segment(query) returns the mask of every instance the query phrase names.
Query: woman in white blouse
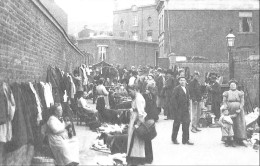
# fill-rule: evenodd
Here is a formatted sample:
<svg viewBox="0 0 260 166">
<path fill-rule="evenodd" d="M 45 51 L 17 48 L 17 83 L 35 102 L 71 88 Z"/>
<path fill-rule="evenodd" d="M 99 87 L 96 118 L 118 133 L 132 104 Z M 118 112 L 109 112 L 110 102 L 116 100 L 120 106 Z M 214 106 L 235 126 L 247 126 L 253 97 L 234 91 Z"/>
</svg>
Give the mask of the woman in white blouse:
<svg viewBox="0 0 260 166">
<path fill-rule="evenodd" d="M 51 112 L 52 110 L 53 114 L 49 119 L 47 123 L 48 128 L 47 133 L 48 133 L 48 137 L 49 145 L 51 149 L 55 159 L 56 165 L 60 165 L 65 166 L 63 165 L 70 166 L 74 166 L 79 164 L 79 148 L 78 141 L 75 137 L 69 138 L 67 128 L 72 124 L 69 122 L 65 122 L 62 117 L 63 110 L 62 109 L 61 104 L 57 103 L 56 103 L 51 107 Z"/>
</svg>

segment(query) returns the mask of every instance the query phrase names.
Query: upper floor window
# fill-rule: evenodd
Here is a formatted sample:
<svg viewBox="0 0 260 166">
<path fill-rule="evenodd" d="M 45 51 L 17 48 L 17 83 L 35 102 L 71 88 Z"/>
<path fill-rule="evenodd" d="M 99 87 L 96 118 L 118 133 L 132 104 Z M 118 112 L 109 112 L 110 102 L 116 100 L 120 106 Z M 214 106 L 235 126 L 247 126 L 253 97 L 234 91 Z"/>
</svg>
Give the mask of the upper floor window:
<svg viewBox="0 0 260 166">
<path fill-rule="evenodd" d="M 149 16 L 147 20 L 149 28 L 152 24 L 152 18 Z"/>
<path fill-rule="evenodd" d="M 147 33 L 147 37 L 152 37 L 153 33 L 153 31 L 152 30 L 148 30 Z"/>
<path fill-rule="evenodd" d="M 159 34 L 161 34 L 161 18 L 159 18 Z"/>
<path fill-rule="evenodd" d="M 124 21 L 122 20 L 121 19 L 120 24 L 121 29 L 123 29 L 124 25 Z"/>
<path fill-rule="evenodd" d="M 152 30 L 148 30 L 147 33 L 147 39 L 148 41 L 152 41 L 153 30 L 152 32 Z"/>
<path fill-rule="evenodd" d="M 138 40 L 138 32 L 137 31 L 133 31 L 132 34 L 133 40 Z"/>
<path fill-rule="evenodd" d="M 239 32 L 253 32 L 252 17 L 252 12 L 239 12 Z"/>
<path fill-rule="evenodd" d="M 102 62 L 103 61 L 106 60 L 107 50 L 107 46 L 102 45 L 98 45 L 98 56 Z"/>
<path fill-rule="evenodd" d="M 133 26 L 138 26 L 138 16 L 136 15 L 134 15 L 133 22 Z"/>
</svg>

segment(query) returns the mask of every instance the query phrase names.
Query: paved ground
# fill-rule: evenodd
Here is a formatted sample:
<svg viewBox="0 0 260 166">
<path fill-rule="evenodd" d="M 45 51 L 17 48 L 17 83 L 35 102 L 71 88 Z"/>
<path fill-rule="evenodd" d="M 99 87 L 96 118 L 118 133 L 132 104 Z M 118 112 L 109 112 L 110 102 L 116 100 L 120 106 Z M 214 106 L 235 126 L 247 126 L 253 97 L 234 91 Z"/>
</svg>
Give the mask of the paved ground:
<svg viewBox="0 0 260 166">
<path fill-rule="evenodd" d="M 195 146 L 181 145 L 183 144 L 177 145 L 172 144 L 171 139 L 171 133 L 173 121 L 171 120 L 163 120 L 163 116 L 161 116 L 159 121 L 156 126 L 157 131 L 158 135 L 153 141 L 153 146 L 154 160 L 152 165 L 259 165 L 259 151 L 255 151 L 252 147 L 225 147 L 223 143 L 220 141 L 221 133 L 219 128 L 202 128 L 202 131 L 198 133 L 190 133 L 191 141 L 195 143 Z M 101 156 L 107 156 L 107 154 L 99 152 L 88 149 L 97 136 L 97 133 L 90 131 L 88 127 L 84 126 L 76 126 L 77 135 L 80 141 L 80 165 L 95 165 L 96 157 Z M 181 143 L 181 138 L 182 132 L 180 127 L 178 139 Z"/>
</svg>

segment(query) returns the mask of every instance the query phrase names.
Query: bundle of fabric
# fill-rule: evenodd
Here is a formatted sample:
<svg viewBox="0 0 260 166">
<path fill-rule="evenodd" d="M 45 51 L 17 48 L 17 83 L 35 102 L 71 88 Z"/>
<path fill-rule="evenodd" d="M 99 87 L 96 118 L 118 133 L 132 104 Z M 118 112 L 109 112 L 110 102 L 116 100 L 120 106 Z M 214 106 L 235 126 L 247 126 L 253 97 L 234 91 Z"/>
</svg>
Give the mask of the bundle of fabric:
<svg viewBox="0 0 260 166">
<path fill-rule="evenodd" d="M 260 108 L 256 107 L 253 112 L 252 112 L 245 116 L 246 126 L 249 127 L 253 125 L 255 123 L 256 123 L 259 117 L 259 109 Z"/>
<path fill-rule="evenodd" d="M 117 154 L 106 156 L 99 156 L 95 158 L 95 161 L 97 165 L 104 166 L 110 165 L 113 166 L 123 166 L 127 165 L 126 160 L 126 154 L 124 153 L 117 153 Z"/>
<path fill-rule="evenodd" d="M 110 154 L 112 152 L 110 150 L 104 142 L 104 140 L 100 139 L 96 139 L 90 148 L 90 149 L 101 152 L 108 153 Z"/>
<path fill-rule="evenodd" d="M 119 125 L 117 124 L 114 125 L 105 123 L 101 125 L 102 126 L 97 129 L 102 133 L 111 134 L 123 134 L 121 133 L 125 134 L 127 133 L 128 125 L 124 124 Z"/>
</svg>

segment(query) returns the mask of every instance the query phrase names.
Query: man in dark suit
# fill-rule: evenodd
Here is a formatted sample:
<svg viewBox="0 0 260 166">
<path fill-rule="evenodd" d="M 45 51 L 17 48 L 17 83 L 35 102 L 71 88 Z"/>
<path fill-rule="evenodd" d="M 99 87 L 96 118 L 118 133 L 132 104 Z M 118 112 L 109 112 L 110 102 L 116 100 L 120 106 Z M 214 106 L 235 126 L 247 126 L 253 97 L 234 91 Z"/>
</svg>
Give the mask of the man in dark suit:
<svg viewBox="0 0 260 166">
<path fill-rule="evenodd" d="M 222 101 L 221 97 L 222 93 L 221 92 L 221 88 L 220 84 L 216 81 L 217 79 L 217 74 L 216 76 L 215 74 L 210 77 L 210 85 L 208 86 L 207 87 L 212 98 L 212 112 L 216 115 L 215 120 L 218 121 L 220 117 L 220 109 L 221 99 Z"/>
<path fill-rule="evenodd" d="M 179 144 L 177 140 L 178 131 L 179 131 L 180 124 L 182 124 L 182 133 L 183 131 L 182 139 L 182 143 L 188 145 L 192 145 L 194 144 L 189 141 L 189 129 L 190 121 L 189 102 L 189 91 L 187 87 L 186 86 L 186 80 L 184 76 L 178 78 L 180 84 L 176 87 L 175 86 L 173 94 L 174 110 L 174 120 L 172 132 L 172 140 L 174 144 Z"/>
<path fill-rule="evenodd" d="M 190 94 L 191 104 L 192 119 L 191 124 L 192 122 L 192 127 L 191 132 L 195 133 L 199 131 L 201 131 L 202 130 L 198 129 L 198 123 L 201 113 L 200 103 L 201 101 L 202 96 L 201 95 L 201 86 L 198 80 L 199 76 L 199 72 L 195 71 L 193 77 L 193 78 L 188 85 Z"/>
<path fill-rule="evenodd" d="M 156 80 L 156 85 L 158 89 L 158 93 L 156 102 L 157 106 L 157 109 L 159 113 L 161 112 L 161 108 L 163 108 L 164 104 L 163 88 L 165 85 L 165 79 L 163 70 L 160 68 L 158 68 L 159 75 Z"/>
</svg>

